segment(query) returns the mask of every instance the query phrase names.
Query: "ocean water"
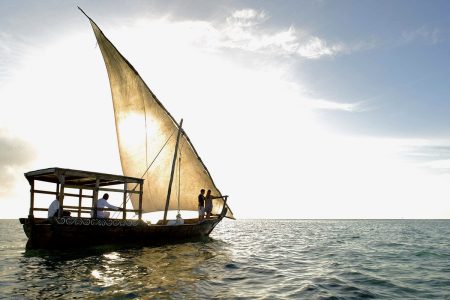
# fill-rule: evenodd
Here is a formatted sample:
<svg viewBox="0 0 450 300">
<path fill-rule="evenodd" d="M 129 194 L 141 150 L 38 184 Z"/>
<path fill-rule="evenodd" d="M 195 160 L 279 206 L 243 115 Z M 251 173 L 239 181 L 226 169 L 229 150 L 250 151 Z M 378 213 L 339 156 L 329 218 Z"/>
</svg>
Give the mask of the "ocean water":
<svg viewBox="0 0 450 300">
<path fill-rule="evenodd" d="M 112 246 L 66 251 L 24 251 L 26 239 L 18 220 L 0 220 L 0 298 L 11 299 L 83 298 L 110 299 L 336 299 L 450 299 L 450 220 L 242 220 L 222 222 L 213 232 L 209 240 L 200 242 L 165 246 L 124 249 Z"/>
</svg>

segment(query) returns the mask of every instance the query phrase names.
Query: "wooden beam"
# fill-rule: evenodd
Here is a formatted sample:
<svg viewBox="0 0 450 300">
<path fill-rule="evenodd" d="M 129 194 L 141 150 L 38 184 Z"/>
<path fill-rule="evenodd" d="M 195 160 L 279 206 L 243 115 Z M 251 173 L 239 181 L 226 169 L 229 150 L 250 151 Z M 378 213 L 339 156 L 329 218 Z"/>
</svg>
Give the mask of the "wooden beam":
<svg viewBox="0 0 450 300">
<path fill-rule="evenodd" d="M 64 207 L 67 211 L 68 209 L 71 211 L 77 212 L 78 210 L 78 206 L 66 206 Z M 84 213 L 88 212 L 90 213 L 92 209 L 91 207 L 81 207 L 82 211 L 82 214 L 84 211 Z M 98 211 L 115 211 L 117 210 L 106 208 L 98 208 Z M 48 208 L 33 208 L 34 211 L 48 211 Z M 128 209 L 125 211 L 130 212 L 138 212 L 138 210 Z"/>
<path fill-rule="evenodd" d="M 68 184 L 67 183 L 66 188 L 72 188 L 79 189 L 81 188 L 87 190 L 94 190 L 97 188 L 95 187 L 86 186 L 80 185 L 74 185 Z M 99 184 L 98 191 L 102 191 L 119 192 L 121 193 L 125 191 L 123 189 L 105 188 L 101 188 Z M 132 190 L 127 190 L 127 193 L 131 193 L 138 194 L 139 192 Z"/>
<path fill-rule="evenodd" d="M 123 197 L 123 215 L 122 217 L 125 221 L 126 217 L 126 208 L 127 198 L 126 200 L 127 196 L 127 183 L 125 180 L 124 184 Z"/>
<path fill-rule="evenodd" d="M 142 218 L 142 206 L 143 190 L 143 185 L 142 181 L 139 185 L 140 189 L 139 194 L 139 204 L 138 209 L 139 207 L 138 212 L 138 219 L 141 220 Z"/>
<path fill-rule="evenodd" d="M 108 208 L 97 208 L 98 211 L 116 211 L 116 210 Z M 72 206 L 68 205 L 70 206 L 65 206 L 65 208 L 79 209 L 78 208 L 78 206 Z M 138 210 L 128 209 L 125 211 L 130 212 L 138 212 Z M 83 207 L 82 205 L 81 209 L 87 209 L 92 210 L 92 207 Z"/>
<path fill-rule="evenodd" d="M 58 195 L 58 192 L 54 192 L 41 190 L 34 190 L 35 193 L 44 194 Z"/>
<path fill-rule="evenodd" d="M 34 212 L 34 179 L 31 179 L 30 182 L 30 204 L 29 217 L 34 217 L 33 210 Z"/>
<path fill-rule="evenodd" d="M 34 193 L 44 194 L 59 195 L 57 194 L 59 193 L 55 192 L 40 190 L 34 190 Z M 65 196 L 68 196 L 79 197 L 79 194 L 69 193 L 64 193 Z M 81 195 L 81 197 L 86 198 L 92 198 L 92 196 L 90 195 Z M 67 188 L 67 184 L 65 187 Z"/>
<path fill-rule="evenodd" d="M 119 192 L 124 192 L 124 190 L 122 189 L 105 188 L 100 188 L 97 190 L 102 191 Z M 127 193 L 131 193 L 138 194 L 139 192 L 131 190 L 126 190 Z"/>
<path fill-rule="evenodd" d="M 64 199 L 65 177 L 66 176 L 62 175 L 60 177 L 60 181 L 61 187 L 60 185 L 59 202 L 59 209 L 58 216 L 59 218 L 63 217 L 64 203 Z"/>
<path fill-rule="evenodd" d="M 96 185 L 93 191 L 93 202 L 92 206 L 93 206 L 94 213 L 93 217 L 96 218 L 97 218 L 97 205 L 98 195 L 99 179 L 96 180 Z"/>
<path fill-rule="evenodd" d="M 176 161 L 179 143 L 180 135 L 181 135 L 183 119 L 181 119 L 177 136 L 174 155 L 172 165 L 169 183 L 168 190 L 165 207 L 163 220 L 165 224 L 165 222 L 167 218 L 167 213 L 169 205 L 170 198 L 172 186 L 173 179 Z"/>
<path fill-rule="evenodd" d="M 80 217 L 81 213 L 82 198 L 83 194 L 82 193 L 82 189 L 79 189 L 79 194 L 78 209 L 78 217 Z"/>
</svg>

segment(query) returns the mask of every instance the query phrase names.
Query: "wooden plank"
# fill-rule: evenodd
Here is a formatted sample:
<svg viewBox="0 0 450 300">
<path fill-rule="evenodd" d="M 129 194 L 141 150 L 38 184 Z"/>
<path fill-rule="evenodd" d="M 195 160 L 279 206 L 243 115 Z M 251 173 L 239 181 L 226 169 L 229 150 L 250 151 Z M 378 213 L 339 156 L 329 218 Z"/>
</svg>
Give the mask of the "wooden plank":
<svg viewBox="0 0 450 300">
<path fill-rule="evenodd" d="M 41 194 L 45 194 L 58 195 L 58 192 L 54 192 L 41 190 L 34 190 L 35 193 Z"/>
<path fill-rule="evenodd" d="M 124 192 L 124 190 L 122 189 L 105 188 L 99 188 L 99 191 L 103 191 L 118 192 Z M 139 192 L 131 190 L 126 190 L 127 193 L 130 193 L 139 194 Z"/>
<path fill-rule="evenodd" d="M 125 179 L 130 182 L 138 182 L 142 180 L 143 179 L 131 177 L 118 175 L 103 173 L 94 172 L 79 170 L 69 169 L 65 169 L 65 174 L 69 176 L 74 176 L 87 178 L 91 177 L 97 179 L 113 180 L 117 180 L 123 182 Z"/>
<path fill-rule="evenodd" d="M 181 119 L 178 132 L 177 137 L 175 148 L 174 156 L 173 158 L 171 170 L 167 196 L 166 201 L 163 221 L 165 222 L 167 219 L 167 215 L 169 204 L 171 193 L 172 185 L 174 174 L 175 167 L 180 137 L 182 130 L 183 119 Z"/>
<path fill-rule="evenodd" d="M 45 194 L 58 195 L 58 193 L 56 192 L 47 191 L 43 190 L 34 190 L 34 193 Z M 69 196 L 78 197 L 80 196 L 79 194 L 68 193 L 64 193 L 65 196 Z M 81 195 L 82 196 L 80 197 L 87 198 L 92 198 L 92 196 L 90 195 Z M 67 184 L 65 187 L 67 188 Z"/>
<path fill-rule="evenodd" d="M 78 210 L 78 206 L 65 206 L 64 209 L 66 211 L 72 211 L 77 212 Z M 82 210 L 80 211 L 83 213 L 90 213 L 92 209 L 91 207 L 81 207 Z M 48 208 L 39 208 L 35 207 L 37 208 L 33 208 L 34 211 L 48 211 Z M 115 210 L 107 208 L 98 208 L 99 211 L 115 211 Z M 138 212 L 138 210 L 127 209 L 126 211 L 129 212 Z"/>
<path fill-rule="evenodd" d="M 94 190 L 95 188 L 95 186 L 89 186 L 81 185 L 67 184 L 66 187 L 68 188 L 79 189 L 81 188 L 87 190 Z"/>
<path fill-rule="evenodd" d="M 143 189 L 143 184 L 142 181 L 139 185 L 140 190 L 139 193 L 139 200 L 138 219 L 141 220 L 142 218 L 142 205 Z"/>
<path fill-rule="evenodd" d="M 88 186 L 76 185 L 67 184 L 66 187 L 67 188 L 71 188 L 80 189 L 80 188 L 88 190 L 95 190 L 95 187 Z M 102 191 L 119 192 L 121 193 L 125 191 L 122 189 L 105 188 L 101 188 L 99 184 L 99 186 L 98 191 Z M 131 193 L 138 194 L 140 193 L 137 191 L 131 190 L 127 190 L 127 193 Z"/>
<path fill-rule="evenodd" d="M 126 212 L 127 196 L 127 182 L 124 183 L 123 198 L 123 214 L 122 219 L 126 220 Z"/>
<path fill-rule="evenodd" d="M 64 180 L 65 180 L 64 175 L 61 175 L 60 184 L 61 184 L 60 188 L 59 199 L 59 208 L 58 217 L 63 217 L 64 203 L 64 187 L 65 189 Z"/>
<path fill-rule="evenodd" d="M 64 193 L 65 196 L 67 196 L 80 197 L 80 194 L 68 193 Z M 81 195 L 82 198 L 91 198 L 94 196 L 90 195 Z"/>
<path fill-rule="evenodd" d="M 79 189 L 79 195 L 78 210 L 78 217 L 80 217 L 81 213 L 82 198 L 83 194 L 82 193 L 82 189 Z"/>
<path fill-rule="evenodd" d="M 122 183 L 126 181 L 130 183 L 138 183 L 143 182 L 143 179 L 133 177 L 118 175 L 102 173 L 70 169 L 52 168 L 31 171 L 24 174 L 28 181 L 35 180 L 58 183 L 60 180 L 59 175 L 64 174 L 68 177 L 66 178 L 68 183 L 72 180 L 76 180 L 78 178 L 92 179 L 92 183 L 96 181 L 96 179 L 100 179 L 100 186 L 105 181 L 109 180 L 118 181 L 118 184 Z"/>
<path fill-rule="evenodd" d="M 116 211 L 116 210 L 108 208 L 97 208 L 98 211 Z M 70 206 L 65 206 L 65 208 L 78 209 L 78 206 L 72 206 L 68 205 Z M 138 212 L 138 210 L 128 209 L 125 211 L 130 212 Z M 82 205 L 81 209 L 86 209 L 91 210 L 94 208 L 90 207 L 83 207 Z"/>
<path fill-rule="evenodd" d="M 99 179 L 96 180 L 96 185 L 93 191 L 93 201 L 92 205 L 94 209 L 94 213 L 93 217 L 96 218 L 97 218 L 97 207 L 98 193 L 99 183 Z"/>
<path fill-rule="evenodd" d="M 31 180 L 30 183 L 30 204 L 29 217 L 34 217 L 33 213 L 34 203 L 34 180 Z"/>
<path fill-rule="evenodd" d="M 48 211 L 48 208 L 33 208 L 34 211 Z"/>
</svg>

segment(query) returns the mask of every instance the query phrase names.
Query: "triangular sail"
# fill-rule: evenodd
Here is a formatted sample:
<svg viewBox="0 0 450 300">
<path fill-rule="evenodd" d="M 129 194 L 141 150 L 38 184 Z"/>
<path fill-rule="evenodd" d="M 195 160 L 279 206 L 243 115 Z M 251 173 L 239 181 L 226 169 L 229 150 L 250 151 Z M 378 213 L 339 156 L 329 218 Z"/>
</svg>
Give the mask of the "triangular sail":
<svg viewBox="0 0 450 300">
<path fill-rule="evenodd" d="M 125 176 L 144 177 L 143 212 L 164 211 L 171 167 L 175 146 L 178 124 L 147 86 L 133 66 L 123 57 L 115 47 L 105 36 L 93 20 L 88 17 L 90 21 L 105 62 L 109 78 L 113 102 L 117 135 L 123 172 Z M 176 166 L 177 173 L 181 174 L 180 178 L 175 179 L 170 201 L 169 210 L 187 210 L 196 211 L 198 207 L 197 196 L 201 188 L 211 189 L 213 195 L 222 195 L 215 185 L 207 169 L 201 160 L 186 134 L 180 138 L 179 154 L 181 158 L 181 164 Z M 213 213 L 220 214 L 224 203 L 221 198 L 214 200 Z M 138 208 L 138 198 L 133 196 L 132 203 L 134 208 Z M 229 208 L 226 217 L 234 218 Z"/>
</svg>

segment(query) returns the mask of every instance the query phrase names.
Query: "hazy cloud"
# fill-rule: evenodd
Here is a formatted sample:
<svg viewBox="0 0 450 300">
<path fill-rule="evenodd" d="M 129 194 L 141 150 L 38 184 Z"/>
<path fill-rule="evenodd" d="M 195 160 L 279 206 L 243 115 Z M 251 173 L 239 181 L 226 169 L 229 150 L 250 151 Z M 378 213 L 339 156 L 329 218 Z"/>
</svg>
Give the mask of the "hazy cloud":
<svg viewBox="0 0 450 300">
<path fill-rule="evenodd" d="M 227 18 L 227 22 L 230 24 L 242 27 L 248 27 L 256 25 L 262 23 L 268 19 L 268 17 L 265 12 L 261 11 L 259 12 L 252 9 L 242 9 L 244 10 L 239 10 L 234 12 L 231 16 Z"/>
<path fill-rule="evenodd" d="M 11 72 L 10 67 L 20 61 L 27 52 L 31 44 L 30 42 L 25 41 L 22 37 L 13 35 L 9 33 L 5 32 L 0 32 L 0 79 L 8 76 Z M 0 80 L 0 85 L 2 83 Z"/>
<path fill-rule="evenodd" d="M 436 44 L 442 40 L 441 35 L 439 29 L 435 28 L 428 28 L 427 26 L 423 26 L 414 30 L 406 31 L 402 32 L 401 37 L 401 42 L 404 43 L 410 43 L 416 41 L 425 41 L 432 44 Z"/>
<path fill-rule="evenodd" d="M 17 171 L 21 169 L 29 163 L 30 163 L 34 156 L 33 148 L 24 141 L 12 136 L 1 130 L 0 131 L 0 195 L 4 195 L 8 193 L 12 187 L 17 175 L 23 173 L 23 170 Z"/>
<path fill-rule="evenodd" d="M 422 142 L 414 143 L 410 143 L 404 147 L 404 149 L 401 153 L 403 157 L 414 162 L 416 166 L 427 170 L 433 173 L 441 174 L 445 173 L 450 175 L 450 145 L 448 141 L 440 140 L 422 140 Z"/>
<path fill-rule="evenodd" d="M 322 99 L 309 99 L 311 100 L 307 100 L 307 105 L 312 108 L 314 109 L 333 110 L 337 110 L 351 112 L 358 112 L 363 111 L 365 110 L 361 102 L 351 103 L 343 103 Z"/>
<path fill-rule="evenodd" d="M 251 9 L 245 9 L 236 11 L 226 19 L 226 24 L 220 28 L 217 29 L 220 36 L 217 46 L 221 47 L 236 48 L 244 50 L 279 55 L 293 55 L 308 59 L 317 59 L 328 56 L 333 56 L 342 53 L 347 53 L 353 51 L 353 47 L 346 46 L 342 43 L 331 43 L 317 36 L 312 35 L 303 30 L 299 30 L 292 26 L 288 28 L 279 30 L 269 30 L 261 26 L 270 18 L 265 12 L 261 12 Z"/>
<path fill-rule="evenodd" d="M 428 167 L 434 169 L 445 169 L 450 170 L 450 159 L 446 159 L 444 160 L 436 160 L 424 163 L 423 166 Z"/>
<path fill-rule="evenodd" d="M 311 59 L 315 59 L 319 58 L 323 56 L 332 56 L 342 51 L 346 48 L 342 45 L 337 44 L 330 46 L 327 45 L 327 42 L 317 37 L 311 37 L 308 42 L 304 44 L 299 46 L 297 52 L 300 56 Z"/>
</svg>

